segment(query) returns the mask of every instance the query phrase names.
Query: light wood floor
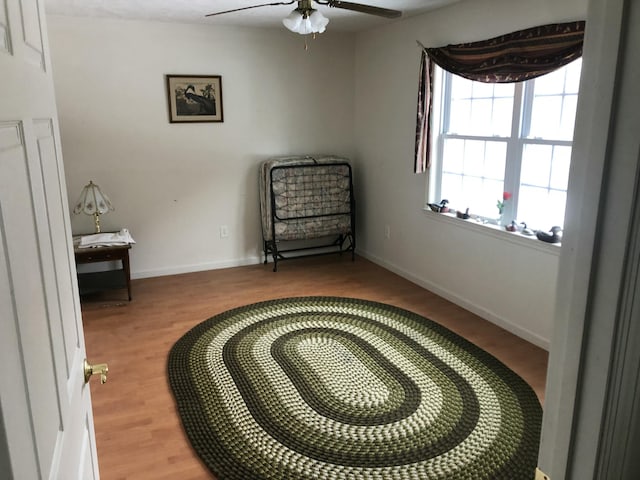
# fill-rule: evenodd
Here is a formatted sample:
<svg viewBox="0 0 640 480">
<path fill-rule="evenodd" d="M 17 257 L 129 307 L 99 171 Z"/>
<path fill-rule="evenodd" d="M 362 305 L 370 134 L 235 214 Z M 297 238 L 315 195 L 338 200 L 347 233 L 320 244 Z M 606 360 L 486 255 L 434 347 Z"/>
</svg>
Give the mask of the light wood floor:
<svg viewBox="0 0 640 480">
<path fill-rule="evenodd" d="M 167 380 L 166 363 L 169 349 L 188 329 L 214 315 L 238 306 L 274 298 L 314 295 L 345 296 L 384 302 L 413 311 L 442 324 L 490 352 L 528 381 L 543 402 L 547 361 L 547 352 L 524 341 L 398 276 L 364 259 L 337 255 L 302 259 L 281 262 L 278 273 L 271 272 L 271 266 L 259 265 L 138 280 L 133 280 L 133 299 L 132 303 L 116 300 L 127 296 L 124 291 L 82 302 L 87 354 L 89 361 L 109 363 L 109 378 L 105 386 L 92 380 L 92 396 L 100 471 L 102 480 L 139 479 L 193 480 L 214 478 L 193 452 L 184 434 Z"/>
</svg>

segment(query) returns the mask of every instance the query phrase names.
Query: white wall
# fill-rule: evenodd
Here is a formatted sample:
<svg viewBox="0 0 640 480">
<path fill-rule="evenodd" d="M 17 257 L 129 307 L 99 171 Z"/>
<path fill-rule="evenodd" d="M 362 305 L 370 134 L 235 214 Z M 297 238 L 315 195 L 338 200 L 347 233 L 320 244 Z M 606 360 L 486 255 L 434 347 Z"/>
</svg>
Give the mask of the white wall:
<svg viewBox="0 0 640 480">
<path fill-rule="evenodd" d="M 359 250 L 368 257 L 544 348 L 549 348 L 554 312 L 559 248 L 539 242 L 515 241 L 509 233 L 496 232 L 455 219 L 444 219 L 424 209 L 427 176 L 412 174 L 418 74 L 420 52 L 416 39 L 428 47 L 486 39 L 505 33 L 537 25 L 582 19 L 586 17 L 587 0 L 558 1 L 554 0 L 487 0 L 472 2 L 466 1 L 398 23 L 363 33 L 357 36 L 355 77 L 356 91 L 355 121 L 357 158 L 362 162 L 358 176 L 359 210 Z M 390 239 L 385 238 L 385 225 L 390 227 Z"/>
<path fill-rule="evenodd" d="M 69 198 L 72 205 L 84 185 L 93 179 L 110 197 L 116 210 L 102 217 L 103 231 L 128 227 L 137 242 L 131 254 L 133 277 L 143 277 L 260 262 L 261 241 L 257 187 L 258 162 L 271 156 L 302 153 L 335 153 L 350 157 L 353 153 L 353 99 L 354 37 L 333 33 L 309 42 L 309 50 L 305 52 L 303 38 L 282 28 L 272 30 L 49 16 L 48 24 Z M 170 124 L 168 120 L 165 74 L 220 74 L 223 82 L 224 123 Z M 72 215 L 72 227 L 75 233 L 92 232 L 92 218 L 85 215 Z M 220 239 L 219 226 L 227 224 L 230 238 Z"/>
<path fill-rule="evenodd" d="M 423 211 L 426 176 L 412 174 L 419 50 L 416 39 L 429 46 L 483 39 L 531 26 L 586 18 L 586 0 L 483 0 L 458 4 L 353 36 L 329 32 L 311 43 L 307 53 L 299 36 L 285 31 L 50 16 L 48 22 L 70 201 L 74 201 L 85 182 L 93 178 L 110 196 L 118 210 L 102 217 L 105 230 L 127 226 L 138 242 L 131 255 L 134 278 L 259 262 L 261 245 L 256 180 L 257 163 L 272 155 L 329 151 L 353 158 L 358 209 L 358 248 L 361 254 L 535 343 L 548 349 L 554 314 L 559 248 L 537 242 L 515 241 L 512 236 Z M 225 123 L 191 125 L 168 123 L 164 74 L 222 74 Z M 83 215 L 72 217 L 74 232 L 91 231 L 91 219 Z M 219 225 L 229 226 L 230 238 L 220 240 Z M 388 240 L 384 234 L 386 224 L 392 232 Z"/>
</svg>

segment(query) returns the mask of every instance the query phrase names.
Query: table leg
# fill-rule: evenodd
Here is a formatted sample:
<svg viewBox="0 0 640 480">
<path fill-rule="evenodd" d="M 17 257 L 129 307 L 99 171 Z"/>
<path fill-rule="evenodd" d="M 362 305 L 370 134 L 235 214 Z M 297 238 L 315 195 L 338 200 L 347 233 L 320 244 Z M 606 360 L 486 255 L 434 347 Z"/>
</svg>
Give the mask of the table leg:
<svg viewBox="0 0 640 480">
<path fill-rule="evenodd" d="M 130 301 L 132 300 L 131 287 L 130 262 L 129 264 L 129 253 L 127 249 L 122 259 L 123 270 L 124 270 L 126 276 L 128 295 L 128 300 Z"/>
</svg>

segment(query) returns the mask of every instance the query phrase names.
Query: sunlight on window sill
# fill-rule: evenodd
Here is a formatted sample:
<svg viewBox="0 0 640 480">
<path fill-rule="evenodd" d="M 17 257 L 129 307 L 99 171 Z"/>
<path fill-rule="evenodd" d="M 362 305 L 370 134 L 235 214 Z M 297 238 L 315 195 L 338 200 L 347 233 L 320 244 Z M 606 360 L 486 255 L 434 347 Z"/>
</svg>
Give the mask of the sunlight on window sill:
<svg viewBox="0 0 640 480">
<path fill-rule="evenodd" d="M 455 213 L 437 213 L 425 206 L 424 211 L 428 218 L 461 228 L 461 229 L 475 232 L 495 238 L 500 241 L 504 241 L 558 256 L 561 250 L 561 243 L 552 244 L 540 240 L 535 236 L 526 235 L 520 232 L 509 232 L 506 229 L 495 224 L 485 223 L 472 215 L 469 219 L 458 218 Z"/>
</svg>

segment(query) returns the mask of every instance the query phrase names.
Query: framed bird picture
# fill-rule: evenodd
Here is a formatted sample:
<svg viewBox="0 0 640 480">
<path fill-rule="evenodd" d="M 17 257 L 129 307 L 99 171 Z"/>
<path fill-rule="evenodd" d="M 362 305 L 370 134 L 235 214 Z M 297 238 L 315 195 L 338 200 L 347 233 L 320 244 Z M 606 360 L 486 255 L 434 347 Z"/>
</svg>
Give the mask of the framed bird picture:
<svg viewBox="0 0 640 480">
<path fill-rule="evenodd" d="M 169 123 L 223 122 L 222 80 L 220 75 L 166 75 L 167 91 L 169 107 Z"/>
</svg>

